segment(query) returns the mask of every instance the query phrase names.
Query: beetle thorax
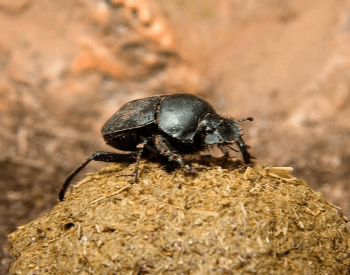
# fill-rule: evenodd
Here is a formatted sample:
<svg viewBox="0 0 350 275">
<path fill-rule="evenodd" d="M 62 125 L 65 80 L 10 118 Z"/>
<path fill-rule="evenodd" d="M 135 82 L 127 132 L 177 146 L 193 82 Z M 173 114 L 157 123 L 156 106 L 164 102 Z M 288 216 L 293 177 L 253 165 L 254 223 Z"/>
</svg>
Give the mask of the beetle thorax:
<svg viewBox="0 0 350 275">
<path fill-rule="evenodd" d="M 241 129 L 237 122 L 232 119 L 225 118 L 217 114 L 213 114 L 209 113 L 203 119 L 201 123 L 201 131 L 203 134 L 205 144 L 229 144 L 235 142 L 240 137 L 241 133 L 240 134 Z"/>
</svg>

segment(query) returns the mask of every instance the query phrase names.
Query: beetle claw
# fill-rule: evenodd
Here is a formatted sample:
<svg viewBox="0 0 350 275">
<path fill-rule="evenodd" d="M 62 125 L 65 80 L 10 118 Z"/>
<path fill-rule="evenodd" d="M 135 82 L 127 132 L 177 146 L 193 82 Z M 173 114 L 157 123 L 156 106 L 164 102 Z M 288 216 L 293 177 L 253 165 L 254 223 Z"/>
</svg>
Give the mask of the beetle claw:
<svg viewBox="0 0 350 275">
<path fill-rule="evenodd" d="M 131 186 L 132 185 L 136 183 L 137 183 L 138 179 L 138 174 L 137 172 L 135 173 L 128 174 L 116 175 L 115 178 L 124 177 L 134 177 L 134 179 L 130 181 Z"/>
<path fill-rule="evenodd" d="M 123 177 L 134 176 L 136 175 L 133 173 L 132 174 L 128 174 L 116 175 L 115 178 Z"/>
<path fill-rule="evenodd" d="M 185 175 L 190 176 L 195 176 L 197 173 L 198 172 L 194 170 L 196 169 L 187 170 L 187 169 L 184 171 Z"/>
<path fill-rule="evenodd" d="M 186 170 L 185 169 L 185 174 L 188 175 L 196 175 L 198 171 L 201 171 L 206 169 L 208 167 L 201 165 L 196 166 L 198 167 L 194 167 L 189 164 L 187 164 L 184 166 Z"/>
</svg>

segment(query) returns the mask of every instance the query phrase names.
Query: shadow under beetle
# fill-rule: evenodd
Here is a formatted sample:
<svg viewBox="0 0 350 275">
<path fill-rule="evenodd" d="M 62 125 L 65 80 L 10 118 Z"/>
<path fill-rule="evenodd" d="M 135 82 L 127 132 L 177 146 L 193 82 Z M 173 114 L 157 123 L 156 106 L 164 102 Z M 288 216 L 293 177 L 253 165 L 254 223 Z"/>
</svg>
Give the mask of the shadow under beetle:
<svg viewBox="0 0 350 275">
<path fill-rule="evenodd" d="M 131 101 L 122 106 L 104 125 L 101 130 L 102 136 L 107 144 L 119 150 L 134 152 L 127 154 L 100 151 L 93 153 L 87 160 L 68 176 L 59 193 L 59 200 L 64 200 L 65 193 L 72 179 L 92 160 L 108 162 L 136 162 L 136 167 L 132 175 L 134 178 L 131 183 L 137 183 L 140 157 L 162 157 L 171 162 L 177 162 L 183 168 L 192 171 L 190 164 L 185 163 L 182 156 L 197 153 L 206 149 L 211 145 L 217 145 L 224 154 L 228 154 L 226 147 L 235 150 L 229 146 L 236 142 L 241 152 L 245 163 L 250 163 L 252 158 L 247 150 L 248 146 L 243 142 L 241 128 L 238 123 L 246 120 L 253 121 L 252 116 L 238 121 L 218 115 L 212 106 L 206 101 L 197 96 L 190 94 L 175 94 L 171 95 L 160 95 Z"/>
</svg>

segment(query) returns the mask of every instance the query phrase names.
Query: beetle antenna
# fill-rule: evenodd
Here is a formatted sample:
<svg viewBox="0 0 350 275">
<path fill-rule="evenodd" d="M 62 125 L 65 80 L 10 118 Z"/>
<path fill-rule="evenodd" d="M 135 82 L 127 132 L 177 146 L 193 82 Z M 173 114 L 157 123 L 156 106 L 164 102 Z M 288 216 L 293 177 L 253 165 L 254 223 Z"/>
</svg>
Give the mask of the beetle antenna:
<svg viewBox="0 0 350 275">
<path fill-rule="evenodd" d="M 253 117 L 246 117 L 248 118 L 241 119 L 236 122 L 250 121 L 253 121 Z"/>
</svg>

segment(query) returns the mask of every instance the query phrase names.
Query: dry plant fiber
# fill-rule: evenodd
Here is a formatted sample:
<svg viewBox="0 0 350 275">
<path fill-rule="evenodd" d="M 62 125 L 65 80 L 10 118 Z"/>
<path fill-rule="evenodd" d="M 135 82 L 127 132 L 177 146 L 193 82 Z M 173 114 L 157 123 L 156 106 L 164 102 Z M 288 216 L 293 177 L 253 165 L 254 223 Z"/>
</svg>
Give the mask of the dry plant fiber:
<svg viewBox="0 0 350 275">
<path fill-rule="evenodd" d="M 129 185 L 130 178 L 115 176 L 132 172 L 135 165 L 115 164 L 106 167 L 97 173 L 89 174 L 66 194 L 66 201 L 58 203 L 49 214 L 20 227 L 8 236 L 12 253 L 15 259 L 11 269 L 12 274 L 204 274 L 349 274 L 350 261 L 349 234 L 345 227 L 346 219 L 338 214 L 337 208 L 325 200 L 322 195 L 309 188 L 306 183 L 291 176 L 289 167 L 270 167 L 257 163 L 250 166 L 224 158 L 203 157 L 191 162 L 195 167 L 201 165 L 208 166 L 193 176 L 186 175 L 181 171 L 167 173 L 159 164 L 142 161 L 139 184 Z"/>
</svg>

